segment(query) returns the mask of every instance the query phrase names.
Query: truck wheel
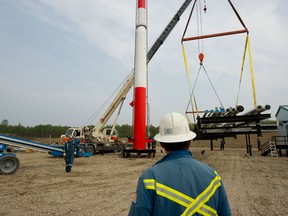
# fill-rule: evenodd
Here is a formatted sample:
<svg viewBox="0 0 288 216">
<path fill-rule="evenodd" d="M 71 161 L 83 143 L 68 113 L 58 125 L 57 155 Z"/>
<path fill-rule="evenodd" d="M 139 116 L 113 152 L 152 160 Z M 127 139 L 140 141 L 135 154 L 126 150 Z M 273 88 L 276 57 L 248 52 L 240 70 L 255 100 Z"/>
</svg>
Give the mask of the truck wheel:
<svg viewBox="0 0 288 216">
<path fill-rule="evenodd" d="M 91 145 L 88 145 L 86 150 L 87 152 L 92 154 L 93 156 L 95 153 L 95 149 L 94 145 L 90 144 Z"/>
<path fill-rule="evenodd" d="M 9 156 L 5 156 L 1 158 L 0 159 L 0 174 L 7 175 L 9 175 L 15 173 L 18 169 L 20 165 L 19 159 L 18 158 L 14 156 L 11 156 L 7 155 Z"/>
</svg>

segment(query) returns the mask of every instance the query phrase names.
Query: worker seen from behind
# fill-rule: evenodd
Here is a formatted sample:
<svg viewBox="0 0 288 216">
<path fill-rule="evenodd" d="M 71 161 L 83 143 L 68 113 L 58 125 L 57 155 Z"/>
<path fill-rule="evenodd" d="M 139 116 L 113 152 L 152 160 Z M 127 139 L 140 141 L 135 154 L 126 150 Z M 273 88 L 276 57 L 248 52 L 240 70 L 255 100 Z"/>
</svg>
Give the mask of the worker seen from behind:
<svg viewBox="0 0 288 216">
<path fill-rule="evenodd" d="M 226 193 L 221 178 L 214 169 L 203 163 L 194 159 L 189 149 L 191 140 L 197 135 L 190 130 L 187 119 L 182 114 L 171 112 L 162 117 L 159 128 L 159 133 L 154 137 L 166 151 L 166 155 L 154 165 L 143 172 L 139 179 L 135 195 L 129 211 L 129 216 L 134 216 L 139 215 L 143 216 L 154 215 L 158 216 L 197 215 L 209 215 L 230 216 L 231 212 Z"/>
<path fill-rule="evenodd" d="M 68 140 L 64 145 L 64 156 L 66 165 L 66 169 L 65 169 L 68 174 L 71 171 L 73 162 L 74 162 L 74 152 L 76 149 L 75 143 L 73 137 L 74 136 L 69 136 Z"/>
<path fill-rule="evenodd" d="M 220 144 L 220 150 L 223 151 L 224 151 L 225 144 L 225 140 L 224 137 L 223 137 Z"/>
<path fill-rule="evenodd" d="M 257 143 L 258 151 L 262 150 L 261 149 L 260 147 L 261 145 L 260 139 L 257 137 Z"/>
</svg>

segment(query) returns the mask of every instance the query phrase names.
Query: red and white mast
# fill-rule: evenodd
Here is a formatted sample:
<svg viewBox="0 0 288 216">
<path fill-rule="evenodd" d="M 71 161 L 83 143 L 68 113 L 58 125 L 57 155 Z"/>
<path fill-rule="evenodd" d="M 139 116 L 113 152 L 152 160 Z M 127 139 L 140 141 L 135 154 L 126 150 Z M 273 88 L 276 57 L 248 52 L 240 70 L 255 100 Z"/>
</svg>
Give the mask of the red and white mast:
<svg viewBox="0 0 288 216">
<path fill-rule="evenodd" d="M 146 149 L 146 98 L 147 76 L 147 19 L 146 4 L 146 0 L 137 0 L 136 22 L 135 45 L 135 50 L 134 71 L 135 75 L 134 88 L 134 137 L 134 143 L 133 148 L 136 150 Z"/>
</svg>

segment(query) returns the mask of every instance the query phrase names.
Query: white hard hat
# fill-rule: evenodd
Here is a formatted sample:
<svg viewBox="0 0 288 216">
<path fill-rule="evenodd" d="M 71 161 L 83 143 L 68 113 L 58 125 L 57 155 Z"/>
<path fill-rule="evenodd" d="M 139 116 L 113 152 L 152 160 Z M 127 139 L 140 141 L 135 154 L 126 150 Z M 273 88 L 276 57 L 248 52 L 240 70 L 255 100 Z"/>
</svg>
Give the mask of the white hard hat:
<svg viewBox="0 0 288 216">
<path fill-rule="evenodd" d="M 174 112 L 170 112 L 163 116 L 160 122 L 159 128 L 159 132 L 154 138 L 156 141 L 164 143 L 171 143 L 182 142 L 186 141 L 191 140 L 197 136 L 194 132 L 190 131 L 187 119 L 182 115 L 178 113 Z"/>
</svg>

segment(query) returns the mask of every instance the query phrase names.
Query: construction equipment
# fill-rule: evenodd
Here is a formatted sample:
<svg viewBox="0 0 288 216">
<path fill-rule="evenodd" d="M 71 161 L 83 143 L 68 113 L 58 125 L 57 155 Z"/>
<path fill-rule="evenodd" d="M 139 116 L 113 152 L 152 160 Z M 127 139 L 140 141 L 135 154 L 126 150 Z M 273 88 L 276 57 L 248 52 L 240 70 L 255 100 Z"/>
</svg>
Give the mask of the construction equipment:
<svg viewBox="0 0 288 216">
<path fill-rule="evenodd" d="M 8 175 L 11 174 L 15 173 L 18 169 L 20 165 L 19 159 L 18 159 L 14 153 L 6 152 L 5 152 L 7 149 L 7 145 L 3 144 L 0 144 L 0 174 Z"/>
<path fill-rule="evenodd" d="M 4 135 L 0 134 L 0 174 L 8 175 L 16 172 L 20 165 L 19 159 L 16 156 L 16 154 L 9 152 L 7 152 L 7 147 L 10 146 L 18 147 L 27 149 L 27 148 L 42 152 L 47 152 L 53 156 L 57 157 L 58 156 L 63 156 L 64 151 L 63 146 L 54 146 L 31 141 Z M 84 156 L 87 157 L 91 156 L 91 154 L 86 152 L 80 147 L 76 149 L 75 155 L 76 157 L 80 157 Z"/>
<path fill-rule="evenodd" d="M 92 128 L 87 126 L 83 127 L 73 127 L 68 129 L 65 134 L 61 136 L 61 141 L 62 143 L 66 142 L 68 137 L 71 135 L 80 140 L 80 149 L 76 154 L 76 156 L 89 156 L 94 153 L 115 150 L 121 150 L 123 147 L 122 143 L 119 138 L 117 130 L 115 128 L 122 106 L 127 94 L 134 83 L 134 68 L 130 73 L 113 101 L 97 124 Z M 36 149 L 39 151 L 45 151 L 54 156 L 62 156 L 64 151 L 62 146 L 57 147 L 39 143 L 20 139 L 2 135 L 0 135 L 0 174 L 5 174 L 7 175 L 16 172 L 20 165 L 20 163 L 15 154 L 7 152 L 7 145 L 10 145 L 19 147 Z M 172 19 L 164 29 L 162 33 L 154 43 L 147 54 L 147 65 L 152 58 L 166 39 L 178 22 L 183 13 L 192 1 L 193 0 L 185 0 L 184 2 Z M 104 126 L 121 103 L 120 107 L 112 128 L 106 127 Z"/>
<path fill-rule="evenodd" d="M 241 29 L 223 32 L 220 32 L 212 34 L 203 34 L 202 23 L 202 7 L 200 1 L 195 0 L 189 17 L 185 28 L 183 34 L 181 42 L 182 44 L 182 48 L 184 61 L 187 74 L 187 78 L 189 82 L 190 100 L 192 111 L 194 122 L 196 122 L 195 114 L 199 113 L 197 102 L 195 95 L 195 87 L 197 83 L 201 70 L 204 71 L 213 89 L 216 96 L 217 96 L 218 100 L 222 107 L 224 107 L 208 74 L 204 66 L 203 60 L 204 58 L 204 39 L 211 38 L 219 37 L 238 34 L 246 33 L 246 39 L 242 61 L 242 65 L 241 69 L 240 78 L 236 103 L 236 108 L 238 105 L 238 101 L 241 83 L 245 62 L 246 53 L 248 52 L 249 58 L 250 70 L 252 87 L 254 107 L 256 108 L 257 104 L 256 99 L 256 94 L 254 78 L 254 74 L 252 64 L 252 57 L 250 47 L 249 31 L 236 9 L 230 0 L 227 0 L 227 6 L 229 5 L 235 15 L 236 15 L 237 19 L 241 25 Z M 191 73 L 189 68 L 187 55 L 184 46 L 184 42 L 189 41 L 198 41 L 198 48 L 200 64 L 199 70 L 193 87 L 190 79 Z M 197 2 L 197 6 L 195 7 L 196 11 L 197 25 L 197 31 L 198 35 L 190 37 L 187 37 L 186 34 L 194 11 L 194 7 Z M 205 2 L 204 9 L 204 13 L 206 13 L 207 7 Z M 193 111 L 195 107 L 196 111 Z M 198 15 L 200 18 L 199 20 Z"/>
<path fill-rule="evenodd" d="M 63 143 L 64 144 L 67 140 L 69 136 L 73 136 L 75 139 L 79 139 L 80 143 L 80 146 L 84 147 L 85 151 L 92 154 L 108 152 L 109 151 L 119 151 L 123 148 L 121 147 L 123 146 L 116 129 L 109 128 L 105 128 L 101 130 L 101 134 L 99 131 L 97 135 L 93 135 L 94 130 L 95 126 L 94 128 L 86 127 L 77 127 L 75 128 L 69 128 L 64 135 L 61 136 L 61 143 Z"/>
<path fill-rule="evenodd" d="M 68 136 L 72 134 L 75 137 L 80 139 L 80 144 L 85 146 L 88 152 L 95 153 L 102 153 L 106 151 L 116 150 L 121 151 L 124 147 L 118 136 L 118 132 L 115 128 L 124 101 L 129 91 L 134 83 L 134 68 L 127 77 L 119 91 L 110 105 L 102 117 L 97 124 L 92 128 L 86 127 L 69 128 L 65 134 L 61 136 L 61 142 L 65 142 Z M 152 58 L 166 39 L 178 22 L 181 16 L 186 9 L 193 0 L 185 0 L 177 12 L 172 19 L 164 29 L 162 33 L 154 43 L 150 49 L 147 54 L 147 65 Z M 111 117 L 119 106 L 119 111 L 115 118 L 112 128 L 105 128 L 105 125 Z"/>
<path fill-rule="evenodd" d="M 253 69 L 252 64 L 252 58 L 250 46 L 249 31 L 239 14 L 230 0 L 225 0 L 228 8 L 230 8 L 237 19 L 235 19 L 241 27 L 237 30 L 226 31 L 224 32 L 219 28 L 220 32 L 207 34 L 203 32 L 202 26 L 203 22 L 202 15 L 202 11 L 207 12 L 206 1 L 203 9 L 201 1 L 195 0 L 191 11 L 181 40 L 183 55 L 189 88 L 189 92 L 190 96 L 187 108 L 191 104 L 192 111 L 186 110 L 186 115 L 193 114 L 196 136 L 196 140 L 210 140 L 211 150 L 213 150 L 213 140 L 221 139 L 225 137 L 232 137 L 237 138 L 238 135 L 245 135 L 246 139 L 247 153 L 251 152 L 251 147 L 250 134 L 257 134 L 257 136 L 261 136 L 261 126 L 260 122 L 271 117 L 271 114 L 263 114 L 263 112 L 268 110 L 272 107 L 270 105 L 262 106 L 257 104 Z M 237 95 L 236 106 L 225 109 L 215 88 L 204 66 L 204 39 L 241 34 L 246 33 L 246 38 L 240 73 L 240 78 Z M 202 110 L 196 100 L 195 89 L 201 71 L 203 70 L 220 104 L 215 109 L 207 110 Z M 250 71 L 253 97 L 253 102 L 254 108 L 243 115 L 239 114 L 244 111 L 244 107 L 238 103 L 240 89 L 246 57 L 247 53 L 249 57 L 249 67 Z M 194 44 L 194 48 L 198 47 L 199 69 L 196 75 L 194 85 L 192 85 L 191 78 L 191 72 L 189 67 L 187 54 L 185 50 L 184 43 L 190 41 L 198 41 Z M 193 13 L 195 16 L 197 36 L 194 31 L 188 31 L 188 27 L 195 25 L 190 25 Z M 189 33 L 189 37 L 185 36 Z"/>
</svg>

